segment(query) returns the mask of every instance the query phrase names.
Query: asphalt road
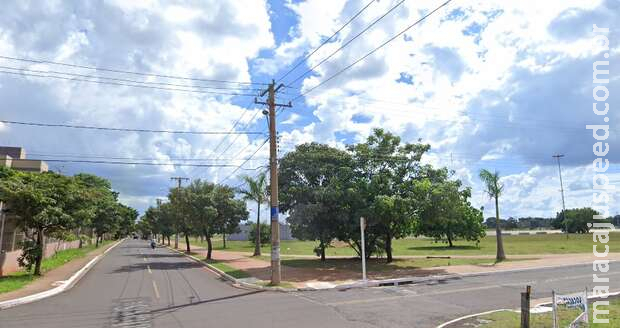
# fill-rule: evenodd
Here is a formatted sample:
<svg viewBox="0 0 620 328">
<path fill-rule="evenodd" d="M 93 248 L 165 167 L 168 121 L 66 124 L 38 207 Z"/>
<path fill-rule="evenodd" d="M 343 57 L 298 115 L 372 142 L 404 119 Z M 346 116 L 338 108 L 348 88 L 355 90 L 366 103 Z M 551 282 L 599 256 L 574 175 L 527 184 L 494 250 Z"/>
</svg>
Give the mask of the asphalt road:
<svg viewBox="0 0 620 328">
<path fill-rule="evenodd" d="M 238 289 L 223 281 L 200 265 L 165 248 L 151 250 L 145 241 L 128 240 L 112 250 L 72 289 L 55 297 L 0 311 L 0 328 L 95 327 L 257 327 L 315 327 L 434 327 L 440 323 L 462 315 L 504 307 L 516 308 L 519 304 L 519 294 L 527 284 L 532 284 L 535 298 L 549 296 L 552 288 L 560 292 L 578 291 L 591 283 L 591 266 L 579 266 L 487 275 L 448 280 L 437 283 L 395 287 L 295 293 L 261 292 Z M 613 264 L 608 275 L 614 290 L 620 289 L 620 264 Z"/>
</svg>

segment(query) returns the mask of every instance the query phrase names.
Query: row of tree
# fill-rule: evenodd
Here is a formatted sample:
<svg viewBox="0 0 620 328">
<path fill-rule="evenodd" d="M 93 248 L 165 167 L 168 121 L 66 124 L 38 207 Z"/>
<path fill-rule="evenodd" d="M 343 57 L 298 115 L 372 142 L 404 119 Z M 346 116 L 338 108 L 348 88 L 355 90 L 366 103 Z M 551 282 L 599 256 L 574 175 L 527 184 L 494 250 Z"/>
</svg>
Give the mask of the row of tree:
<svg viewBox="0 0 620 328">
<path fill-rule="evenodd" d="M 212 237 L 217 234 L 222 234 L 226 241 L 226 235 L 238 231 L 240 221 L 247 219 L 248 215 L 245 201 L 235 198 L 236 193 L 234 189 L 228 186 L 216 184 L 200 180 L 194 180 L 191 184 L 185 187 L 170 189 L 167 202 L 161 202 L 147 209 L 138 224 L 138 229 L 144 235 L 160 235 L 163 239 L 167 239 L 169 246 L 171 237 L 182 235 L 185 239 L 187 253 L 191 252 L 190 236 L 203 236 L 207 243 L 207 259 L 211 259 L 212 251 Z"/>
<path fill-rule="evenodd" d="M 463 187 L 461 181 L 453 178 L 448 170 L 421 163 L 422 156 L 429 151 L 430 146 L 422 143 L 402 143 L 400 137 L 377 128 L 365 142 L 349 146 L 345 151 L 324 144 L 312 143 L 297 146 L 295 150 L 286 154 L 281 160 L 279 181 L 281 210 L 289 215 L 287 220 L 295 237 L 301 240 L 317 240 L 316 254 L 325 260 L 325 251 L 334 239 L 347 243 L 361 255 L 360 228 L 360 217 L 365 218 L 365 247 L 368 258 L 374 254 L 385 254 L 388 263 L 392 261 L 392 240 L 415 235 L 425 235 L 452 245 L 456 239 L 479 241 L 485 234 L 482 212 L 470 204 L 471 190 Z"/>
<path fill-rule="evenodd" d="M 133 231 L 138 212 L 133 209 L 118 202 L 118 193 L 114 192 L 108 180 L 89 174 L 80 174 L 73 176 L 65 176 L 53 172 L 37 173 L 22 172 L 0 166 L 0 199 L 7 204 L 8 211 L 16 216 L 17 227 L 25 233 L 25 239 L 20 243 L 23 251 L 19 261 L 20 265 L 30 270 L 34 267 L 34 274 L 40 276 L 45 238 L 50 237 L 65 240 L 79 238 L 81 247 L 84 239 L 91 238 L 84 233 L 92 231 L 96 237 L 97 246 L 106 234 L 119 238 L 129 234 Z"/>
</svg>

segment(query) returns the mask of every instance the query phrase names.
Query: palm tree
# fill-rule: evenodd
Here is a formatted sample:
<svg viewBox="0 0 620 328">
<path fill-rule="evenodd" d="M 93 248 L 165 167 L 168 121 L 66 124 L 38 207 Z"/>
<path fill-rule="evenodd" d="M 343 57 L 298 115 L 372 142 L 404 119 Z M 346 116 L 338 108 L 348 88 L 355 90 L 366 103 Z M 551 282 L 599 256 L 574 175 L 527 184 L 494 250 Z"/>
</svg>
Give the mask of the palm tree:
<svg viewBox="0 0 620 328">
<path fill-rule="evenodd" d="M 253 256 L 261 256 L 260 224 L 260 212 L 261 204 L 266 203 L 268 198 L 266 175 L 263 173 L 255 178 L 248 176 L 244 176 L 243 179 L 248 188 L 244 189 L 240 189 L 239 192 L 243 195 L 245 200 L 249 200 L 257 202 L 257 210 L 256 231 L 255 250 Z"/>
<path fill-rule="evenodd" d="M 482 169 L 479 175 L 482 181 L 484 182 L 486 191 L 490 198 L 494 198 L 495 202 L 496 216 L 496 238 L 497 246 L 496 261 L 499 262 L 505 260 L 506 258 L 504 251 L 502 238 L 500 226 L 499 205 L 499 201 L 498 200 L 503 190 L 503 185 L 500 181 L 499 173 L 497 171 L 493 172 L 493 173 L 485 169 Z"/>
</svg>

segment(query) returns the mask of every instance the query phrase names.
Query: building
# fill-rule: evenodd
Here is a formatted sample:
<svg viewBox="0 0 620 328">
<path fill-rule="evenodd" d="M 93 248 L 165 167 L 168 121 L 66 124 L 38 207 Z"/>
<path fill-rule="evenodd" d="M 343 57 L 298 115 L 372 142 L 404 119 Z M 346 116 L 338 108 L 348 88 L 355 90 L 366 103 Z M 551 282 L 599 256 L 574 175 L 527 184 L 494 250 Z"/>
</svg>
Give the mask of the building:
<svg viewBox="0 0 620 328">
<path fill-rule="evenodd" d="M 227 236 L 227 239 L 233 241 L 249 241 L 249 236 L 251 225 L 246 224 L 239 227 L 240 231 L 231 235 Z M 280 239 L 283 240 L 296 240 L 292 235 L 291 231 L 290 226 L 284 223 L 280 223 Z"/>
<path fill-rule="evenodd" d="M 0 146 L 0 166 L 10 167 L 16 170 L 30 172 L 35 172 L 40 173 L 48 171 L 48 165 L 44 161 L 38 160 L 27 159 L 25 150 L 20 147 L 10 147 Z"/>
</svg>

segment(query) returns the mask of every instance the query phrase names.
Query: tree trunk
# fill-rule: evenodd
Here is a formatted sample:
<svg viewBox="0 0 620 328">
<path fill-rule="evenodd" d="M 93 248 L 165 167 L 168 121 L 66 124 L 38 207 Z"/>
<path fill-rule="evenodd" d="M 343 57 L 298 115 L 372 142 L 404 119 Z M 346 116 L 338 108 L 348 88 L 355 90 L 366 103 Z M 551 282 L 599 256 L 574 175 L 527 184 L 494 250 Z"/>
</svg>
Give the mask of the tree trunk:
<svg viewBox="0 0 620 328">
<path fill-rule="evenodd" d="M 168 235 L 167 238 L 167 245 L 170 246 L 171 244 L 170 235 Z"/>
<path fill-rule="evenodd" d="M 100 247 L 99 246 L 100 235 L 98 233 L 96 236 L 96 248 Z"/>
<path fill-rule="evenodd" d="M 180 248 L 178 246 L 179 239 L 178 236 L 178 232 L 176 233 L 175 234 L 175 249 L 176 249 Z"/>
<path fill-rule="evenodd" d="M 226 234 L 224 231 L 223 236 L 223 247 L 225 250 L 227 246 L 226 245 Z"/>
<path fill-rule="evenodd" d="M 495 197 L 496 215 L 496 240 L 497 246 L 496 261 L 499 262 L 505 260 L 506 258 L 504 251 L 503 245 L 502 236 L 500 225 L 499 208 L 498 201 L 498 197 Z"/>
<path fill-rule="evenodd" d="M 321 257 L 321 262 L 325 262 L 326 261 L 325 250 L 326 246 L 325 248 L 325 243 L 321 242 L 320 246 L 321 250 L 320 259 Z"/>
<path fill-rule="evenodd" d="M 78 229 L 76 233 L 76 237 L 78 238 L 79 242 L 78 248 L 82 248 L 83 246 L 83 241 L 81 237 L 81 227 L 79 228 Z"/>
<path fill-rule="evenodd" d="M 448 234 L 447 237 L 450 249 L 451 248 L 453 247 L 452 237 L 451 234 Z"/>
<path fill-rule="evenodd" d="M 212 242 L 211 237 L 207 235 L 208 236 L 205 236 L 207 243 L 207 260 L 211 260 L 212 258 L 212 251 L 213 247 L 212 246 Z"/>
<path fill-rule="evenodd" d="M 392 252 L 392 238 L 390 234 L 389 233 L 386 237 L 385 250 L 386 251 L 387 263 L 391 263 L 393 261 Z"/>
<path fill-rule="evenodd" d="M 189 253 L 191 252 L 189 236 L 187 232 L 185 233 L 186 249 L 186 253 L 190 254 Z"/>
<path fill-rule="evenodd" d="M 258 203 L 257 213 L 257 217 L 255 239 L 255 248 L 253 256 L 260 256 L 261 254 L 261 246 L 260 225 L 260 202 L 256 202 Z"/>
<path fill-rule="evenodd" d="M 38 230 L 36 244 L 37 242 L 37 252 L 35 260 L 35 264 L 34 275 L 40 276 L 41 274 L 41 264 L 42 262 L 44 249 L 43 248 L 43 232 L 42 230 Z"/>
</svg>

